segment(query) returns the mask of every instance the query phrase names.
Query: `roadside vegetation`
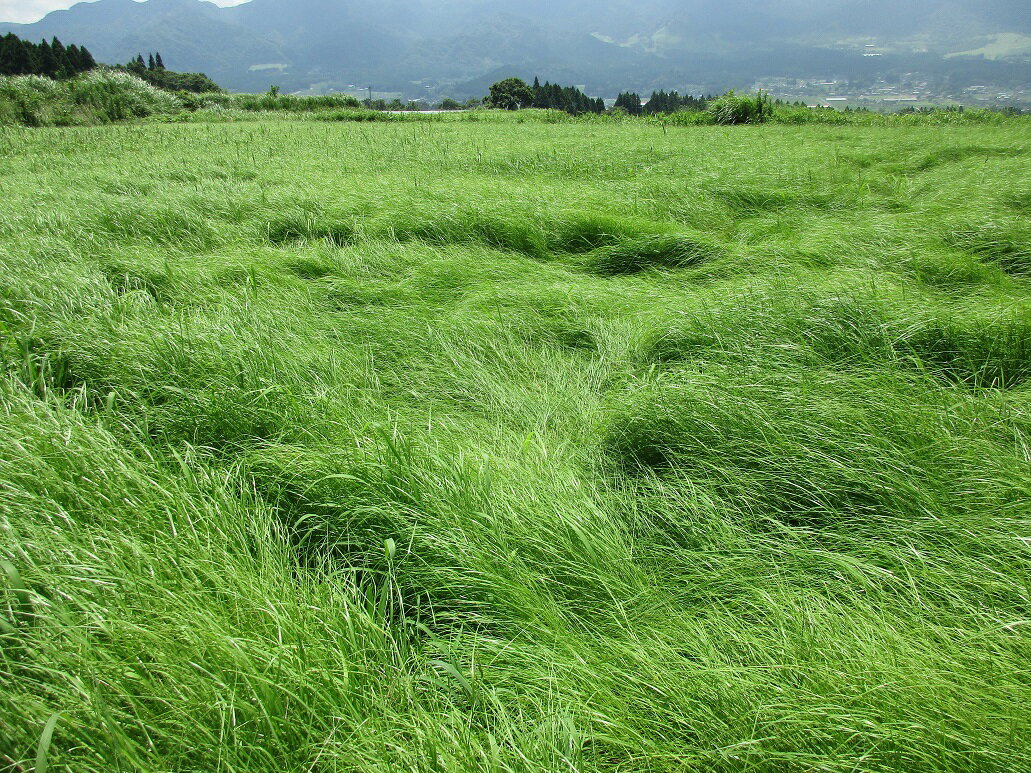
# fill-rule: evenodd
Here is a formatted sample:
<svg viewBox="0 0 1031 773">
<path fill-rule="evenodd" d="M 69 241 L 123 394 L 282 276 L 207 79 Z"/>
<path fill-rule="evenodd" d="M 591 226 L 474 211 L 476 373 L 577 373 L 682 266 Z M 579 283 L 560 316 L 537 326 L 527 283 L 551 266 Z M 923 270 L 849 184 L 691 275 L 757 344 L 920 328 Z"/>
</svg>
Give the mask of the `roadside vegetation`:
<svg viewBox="0 0 1031 773">
<path fill-rule="evenodd" d="M 878 125 L 758 125 L 685 128 L 657 119 L 574 117 L 552 111 L 472 111 L 434 120 L 397 116 L 377 122 L 269 119 L 215 124 L 196 111 L 195 122 L 0 130 L 0 771 L 504 770 L 1023 771 L 1031 768 L 1031 598 L 1031 249 L 1028 122 L 999 116 L 981 125 L 967 115 L 877 117 Z M 173 100 L 154 89 L 138 99 Z"/>
</svg>

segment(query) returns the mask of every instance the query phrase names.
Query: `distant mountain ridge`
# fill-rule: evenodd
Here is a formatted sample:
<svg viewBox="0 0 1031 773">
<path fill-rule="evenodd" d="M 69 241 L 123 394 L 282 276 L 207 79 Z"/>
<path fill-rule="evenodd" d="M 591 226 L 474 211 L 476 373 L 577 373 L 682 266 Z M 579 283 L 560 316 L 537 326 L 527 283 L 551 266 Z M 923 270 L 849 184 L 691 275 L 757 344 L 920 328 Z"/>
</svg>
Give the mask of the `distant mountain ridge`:
<svg viewBox="0 0 1031 773">
<path fill-rule="evenodd" d="M 100 0 L 51 13 L 35 24 L 0 24 L 0 34 L 12 31 L 24 39 L 58 38 L 87 45 L 101 61 L 124 62 L 140 51 L 160 50 L 175 69 L 204 72 L 232 90 L 259 90 L 274 82 L 287 90 L 341 88 L 352 84 L 384 90 L 455 92 L 496 72 L 534 73 L 588 85 L 595 93 L 625 88 L 743 85 L 737 81 L 775 74 L 798 77 L 834 69 L 872 67 L 848 50 L 867 40 L 891 53 L 940 58 L 947 54 L 978 49 L 1000 34 L 1031 35 L 1031 7 L 1026 0 L 979 0 L 976 4 L 949 0 L 826 0 L 814 11 L 812 0 L 771 0 L 758 7 L 754 0 L 614 0 L 599 2 L 561 0 L 256 0 L 224 9 L 204 0 Z"/>
</svg>

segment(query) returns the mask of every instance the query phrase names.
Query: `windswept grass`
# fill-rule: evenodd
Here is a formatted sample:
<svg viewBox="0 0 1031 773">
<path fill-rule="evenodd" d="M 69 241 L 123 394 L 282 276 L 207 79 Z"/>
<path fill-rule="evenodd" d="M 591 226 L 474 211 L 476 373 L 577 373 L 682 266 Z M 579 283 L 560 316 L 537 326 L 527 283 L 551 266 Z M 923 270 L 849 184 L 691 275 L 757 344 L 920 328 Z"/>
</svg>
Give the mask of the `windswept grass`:
<svg viewBox="0 0 1031 773">
<path fill-rule="evenodd" d="M 1031 551 L 1031 311 L 1027 282 L 1026 173 L 1031 139 L 1025 122 L 875 125 L 710 127 L 470 113 L 444 120 L 319 121 L 204 122 L 0 131 L 0 770 L 136 771 L 433 770 L 1022 771 L 1030 768 Z"/>
</svg>

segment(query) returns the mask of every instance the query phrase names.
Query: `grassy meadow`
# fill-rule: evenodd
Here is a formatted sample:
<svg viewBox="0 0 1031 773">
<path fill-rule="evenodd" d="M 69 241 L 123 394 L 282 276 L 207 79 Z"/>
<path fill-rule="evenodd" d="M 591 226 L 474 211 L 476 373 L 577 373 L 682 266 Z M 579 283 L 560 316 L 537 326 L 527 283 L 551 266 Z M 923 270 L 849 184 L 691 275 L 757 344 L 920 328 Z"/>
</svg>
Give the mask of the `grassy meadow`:
<svg viewBox="0 0 1031 773">
<path fill-rule="evenodd" d="M 0 129 L 0 771 L 1026 771 L 1031 763 L 1031 126 L 1019 117 L 982 125 L 672 127 L 640 122 L 522 122 L 499 120 L 343 122 L 306 120 L 129 124 L 89 128 Z"/>
</svg>

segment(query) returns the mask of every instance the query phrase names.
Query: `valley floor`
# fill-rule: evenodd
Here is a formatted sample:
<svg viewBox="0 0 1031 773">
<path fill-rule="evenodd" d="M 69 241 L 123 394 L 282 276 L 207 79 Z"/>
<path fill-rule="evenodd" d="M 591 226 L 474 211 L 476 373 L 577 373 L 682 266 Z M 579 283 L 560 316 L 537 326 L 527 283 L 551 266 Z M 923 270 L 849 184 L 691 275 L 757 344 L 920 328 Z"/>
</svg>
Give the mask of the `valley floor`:
<svg viewBox="0 0 1031 773">
<path fill-rule="evenodd" d="M 1020 118 L 989 126 L 663 128 L 659 125 L 514 123 L 263 121 L 0 131 L 0 770 L 139 771 L 525 770 L 1018 771 L 1031 769 L 1031 295 L 1031 124 Z"/>
</svg>

